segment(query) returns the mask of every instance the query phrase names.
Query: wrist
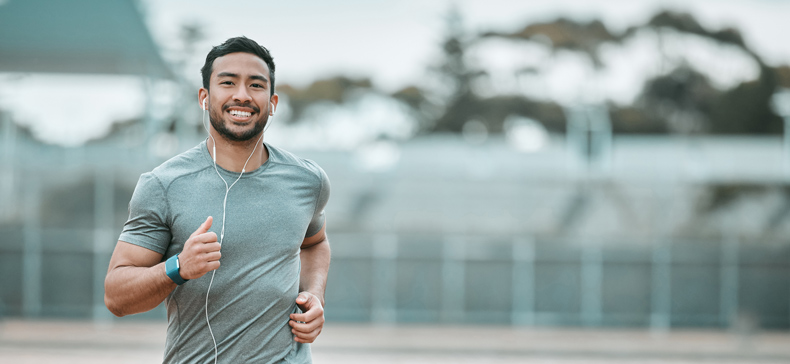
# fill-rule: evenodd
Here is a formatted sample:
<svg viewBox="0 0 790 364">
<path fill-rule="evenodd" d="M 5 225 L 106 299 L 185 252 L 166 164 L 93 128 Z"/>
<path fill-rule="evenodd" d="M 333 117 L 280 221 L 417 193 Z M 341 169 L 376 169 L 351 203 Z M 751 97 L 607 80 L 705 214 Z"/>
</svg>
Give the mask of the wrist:
<svg viewBox="0 0 790 364">
<path fill-rule="evenodd" d="M 166 260 L 165 264 L 166 274 L 172 281 L 178 285 L 180 285 L 184 283 L 189 280 L 183 278 L 180 274 L 180 263 L 178 259 L 178 254 L 177 254 Z"/>
<path fill-rule="evenodd" d="M 303 290 L 302 292 L 308 293 L 312 295 L 317 298 L 322 307 L 326 306 L 325 305 L 325 299 L 323 295 L 324 294 L 318 294 L 316 290 L 311 290 L 307 289 L 309 290 Z"/>
</svg>

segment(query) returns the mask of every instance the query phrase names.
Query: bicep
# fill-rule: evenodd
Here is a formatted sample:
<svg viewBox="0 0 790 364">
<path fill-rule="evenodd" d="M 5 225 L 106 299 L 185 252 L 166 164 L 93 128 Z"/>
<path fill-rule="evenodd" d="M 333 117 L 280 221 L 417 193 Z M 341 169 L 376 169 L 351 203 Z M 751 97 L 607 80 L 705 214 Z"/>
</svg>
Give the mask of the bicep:
<svg viewBox="0 0 790 364">
<path fill-rule="evenodd" d="M 322 235 L 326 219 L 324 209 L 328 201 L 330 193 L 330 183 L 324 171 L 313 162 L 309 161 L 315 166 L 320 177 L 320 185 L 316 193 L 316 197 L 314 211 L 306 232 L 305 240 L 311 239 L 314 237 Z M 321 239 L 316 240 L 320 241 Z"/>
<path fill-rule="evenodd" d="M 150 267 L 160 263 L 163 255 L 159 253 L 146 248 L 119 240 L 112 254 L 109 266 L 109 270 L 111 271 L 116 268 L 125 266 L 144 267 Z"/>
<path fill-rule="evenodd" d="M 325 240 L 326 240 L 326 224 L 324 221 L 324 224 L 320 230 L 315 234 L 311 236 L 304 239 L 301 245 L 301 249 L 309 248 Z"/>
</svg>

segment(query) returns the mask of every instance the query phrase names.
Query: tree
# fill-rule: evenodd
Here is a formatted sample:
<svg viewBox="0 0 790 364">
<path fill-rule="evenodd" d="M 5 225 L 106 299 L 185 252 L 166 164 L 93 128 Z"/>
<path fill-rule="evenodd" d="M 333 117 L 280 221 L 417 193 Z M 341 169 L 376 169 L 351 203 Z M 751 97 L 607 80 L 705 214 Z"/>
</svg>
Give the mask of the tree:
<svg viewBox="0 0 790 364">
<path fill-rule="evenodd" d="M 460 132 L 466 122 L 479 116 L 480 100 L 472 91 L 472 84 L 475 77 L 481 75 L 481 71 L 471 69 L 465 59 L 466 50 L 470 42 L 469 37 L 464 29 L 462 16 L 457 8 L 452 7 L 447 17 L 447 34 L 442 44 L 443 59 L 439 66 L 435 68 L 443 86 L 444 91 L 448 91 L 444 111 L 428 129 L 435 131 L 443 131 Z"/>
</svg>

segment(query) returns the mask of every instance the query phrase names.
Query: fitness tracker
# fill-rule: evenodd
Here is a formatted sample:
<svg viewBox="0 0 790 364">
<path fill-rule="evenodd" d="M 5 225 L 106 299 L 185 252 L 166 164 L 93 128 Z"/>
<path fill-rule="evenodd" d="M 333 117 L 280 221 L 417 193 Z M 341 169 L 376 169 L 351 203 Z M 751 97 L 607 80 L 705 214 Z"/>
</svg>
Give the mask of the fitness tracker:
<svg viewBox="0 0 790 364">
<path fill-rule="evenodd" d="M 178 254 L 177 254 L 167 259 L 165 263 L 166 273 L 171 280 L 179 286 L 189 280 L 183 279 L 180 274 L 180 266 L 178 258 Z"/>
</svg>

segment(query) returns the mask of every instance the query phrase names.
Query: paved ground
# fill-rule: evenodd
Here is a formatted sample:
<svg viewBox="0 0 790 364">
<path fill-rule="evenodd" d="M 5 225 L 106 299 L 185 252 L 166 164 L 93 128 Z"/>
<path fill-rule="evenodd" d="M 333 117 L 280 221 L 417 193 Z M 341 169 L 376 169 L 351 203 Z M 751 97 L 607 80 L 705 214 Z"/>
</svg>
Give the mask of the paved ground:
<svg viewBox="0 0 790 364">
<path fill-rule="evenodd" d="M 396 363 L 438 364 L 451 363 L 556 363 L 560 364 L 581 363 L 672 363 L 790 363 L 790 332 L 763 332 L 747 336 L 723 331 L 672 331 L 663 333 L 635 330 L 604 330 L 462 326 L 425 326 L 421 325 L 383 326 L 328 323 L 321 337 L 312 347 L 315 364 Z M 79 363 L 83 364 L 114 363 L 161 363 L 165 329 L 165 324 L 138 321 L 104 324 L 82 321 L 5 321 L 0 324 L 0 363 Z"/>
</svg>

